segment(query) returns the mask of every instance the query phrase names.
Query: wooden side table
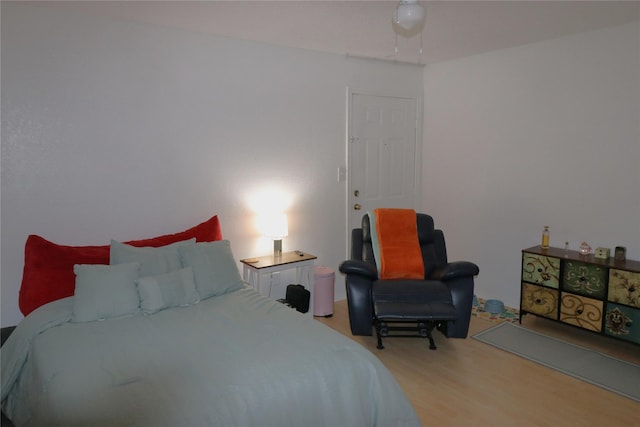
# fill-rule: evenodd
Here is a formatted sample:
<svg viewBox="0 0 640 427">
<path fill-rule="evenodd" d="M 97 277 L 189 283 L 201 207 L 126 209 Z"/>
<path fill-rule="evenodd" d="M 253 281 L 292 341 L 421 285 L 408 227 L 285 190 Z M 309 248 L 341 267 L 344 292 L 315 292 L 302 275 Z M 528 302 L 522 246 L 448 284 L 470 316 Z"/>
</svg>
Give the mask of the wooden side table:
<svg viewBox="0 0 640 427">
<path fill-rule="evenodd" d="M 254 258 L 240 259 L 243 266 L 243 279 L 256 289 L 260 294 L 265 294 L 262 289 L 263 276 L 276 272 L 280 272 L 291 269 L 296 269 L 296 283 L 302 284 L 311 294 L 311 300 L 313 297 L 313 286 L 314 276 L 313 269 L 317 256 L 307 253 L 296 251 L 291 252 L 285 252 L 280 256 L 271 255 Z M 271 283 L 270 286 L 266 296 L 270 296 L 271 292 Z M 312 301 L 310 301 L 310 307 L 312 307 Z"/>
</svg>

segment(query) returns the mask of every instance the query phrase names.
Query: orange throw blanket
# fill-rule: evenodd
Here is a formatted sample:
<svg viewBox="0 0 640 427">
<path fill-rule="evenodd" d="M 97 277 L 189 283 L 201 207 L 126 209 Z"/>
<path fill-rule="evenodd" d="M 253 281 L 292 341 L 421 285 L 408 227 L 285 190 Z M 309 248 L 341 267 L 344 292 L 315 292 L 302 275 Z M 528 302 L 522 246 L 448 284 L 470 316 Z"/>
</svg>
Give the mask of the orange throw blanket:
<svg viewBox="0 0 640 427">
<path fill-rule="evenodd" d="M 424 279 L 424 267 L 421 250 L 418 239 L 416 213 L 413 209 L 400 209 L 386 208 L 384 209 L 376 209 L 369 215 L 371 227 L 372 242 L 374 254 L 378 267 L 380 279 Z"/>
</svg>

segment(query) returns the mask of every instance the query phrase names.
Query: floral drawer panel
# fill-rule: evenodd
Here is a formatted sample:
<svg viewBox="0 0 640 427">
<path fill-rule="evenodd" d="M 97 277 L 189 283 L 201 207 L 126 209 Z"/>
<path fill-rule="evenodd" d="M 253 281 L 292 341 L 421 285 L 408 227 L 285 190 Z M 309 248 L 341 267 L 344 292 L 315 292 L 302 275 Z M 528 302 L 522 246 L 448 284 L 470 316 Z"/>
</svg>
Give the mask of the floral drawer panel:
<svg viewBox="0 0 640 427">
<path fill-rule="evenodd" d="M 605 317 L 605 334 L 640 344 L 640 309 L 635 309 L 630 307 L 609 303 L 607 306 Z"/>
<path fill-rule="evenodd" d="M 607 280 L 607 269 L 596 265 L 573 261 L 569 261 L 564 264 L 563 283 L 563 289 L 572 292 L 596 298 L 604 299 Z"/>
<path fill-rule="evenodd" d="M 579 295 L 572 294 L 563 292 L 561 297 L 560 320 L 566 323 L 597 332 L 601 332 L 602 328 L 603 308 L 603 301 L 598 300 Z"/>
<path fill-rule="evenodd" d="M 542 284 L 551 287 L 558 289 L 559 285 L 560 259 L 541 255 L 527 253 L 523 253 L 522 268 L 522 276 L 523 280 L 531 283 Z"/>
<path fill-rule="evenodd" d="M 522 284 L 521 306 L 521 310 L 556 320 L 558 319 L 558 305 L 559 291 L 557 290 L 527 283 Z"/>
<path fill-rule="evenodd" d="M 635 307 L 640 307 L 640 273 L 637 273 L 614 269 L 609 270 L 609 281 L 608 300 L 614 302 Z"/>
</svg>

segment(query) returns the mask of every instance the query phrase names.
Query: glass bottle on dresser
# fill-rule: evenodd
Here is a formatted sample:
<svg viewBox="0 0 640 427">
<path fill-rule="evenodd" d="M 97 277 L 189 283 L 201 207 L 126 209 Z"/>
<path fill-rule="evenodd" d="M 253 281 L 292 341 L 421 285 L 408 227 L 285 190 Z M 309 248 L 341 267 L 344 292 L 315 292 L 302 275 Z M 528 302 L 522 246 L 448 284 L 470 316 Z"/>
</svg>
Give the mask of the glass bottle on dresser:
<svg viewBox="0 0 640 427">
<path fill-rule="evenodd" d="M 544 249 L 548 249 L 549 247 L 549 243 L 550 233 L 549 226 L 544 226 L 544 228 L 542 234 L 541 248 Z"/>
</svg>

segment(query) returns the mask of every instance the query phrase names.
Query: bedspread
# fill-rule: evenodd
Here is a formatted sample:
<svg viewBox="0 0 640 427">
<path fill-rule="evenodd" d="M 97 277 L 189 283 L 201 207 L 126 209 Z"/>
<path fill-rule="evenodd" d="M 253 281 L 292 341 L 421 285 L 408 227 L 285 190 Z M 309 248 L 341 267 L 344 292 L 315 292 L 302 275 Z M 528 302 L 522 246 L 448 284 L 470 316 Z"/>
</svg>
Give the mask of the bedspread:
<svg viewBox="0 0 640 427">
<path fill-rule="evenodd" d="M 2 367 L 2 409 L 17 426 L 30 425 L 263 426 L 416 426 L 420 423 L 411 405 L 393 377 L 374 355 L 350 339 L 313 320 L 246 287 L 224 295 L 207 299 L 193 306 L 168 309 L 151 315 L 136 315 L 126 318 L 80 323 L 71 323 L 72 297 L 56 301 L 39 308 L 22 321 L 0 351 Z"/>
</svg>

